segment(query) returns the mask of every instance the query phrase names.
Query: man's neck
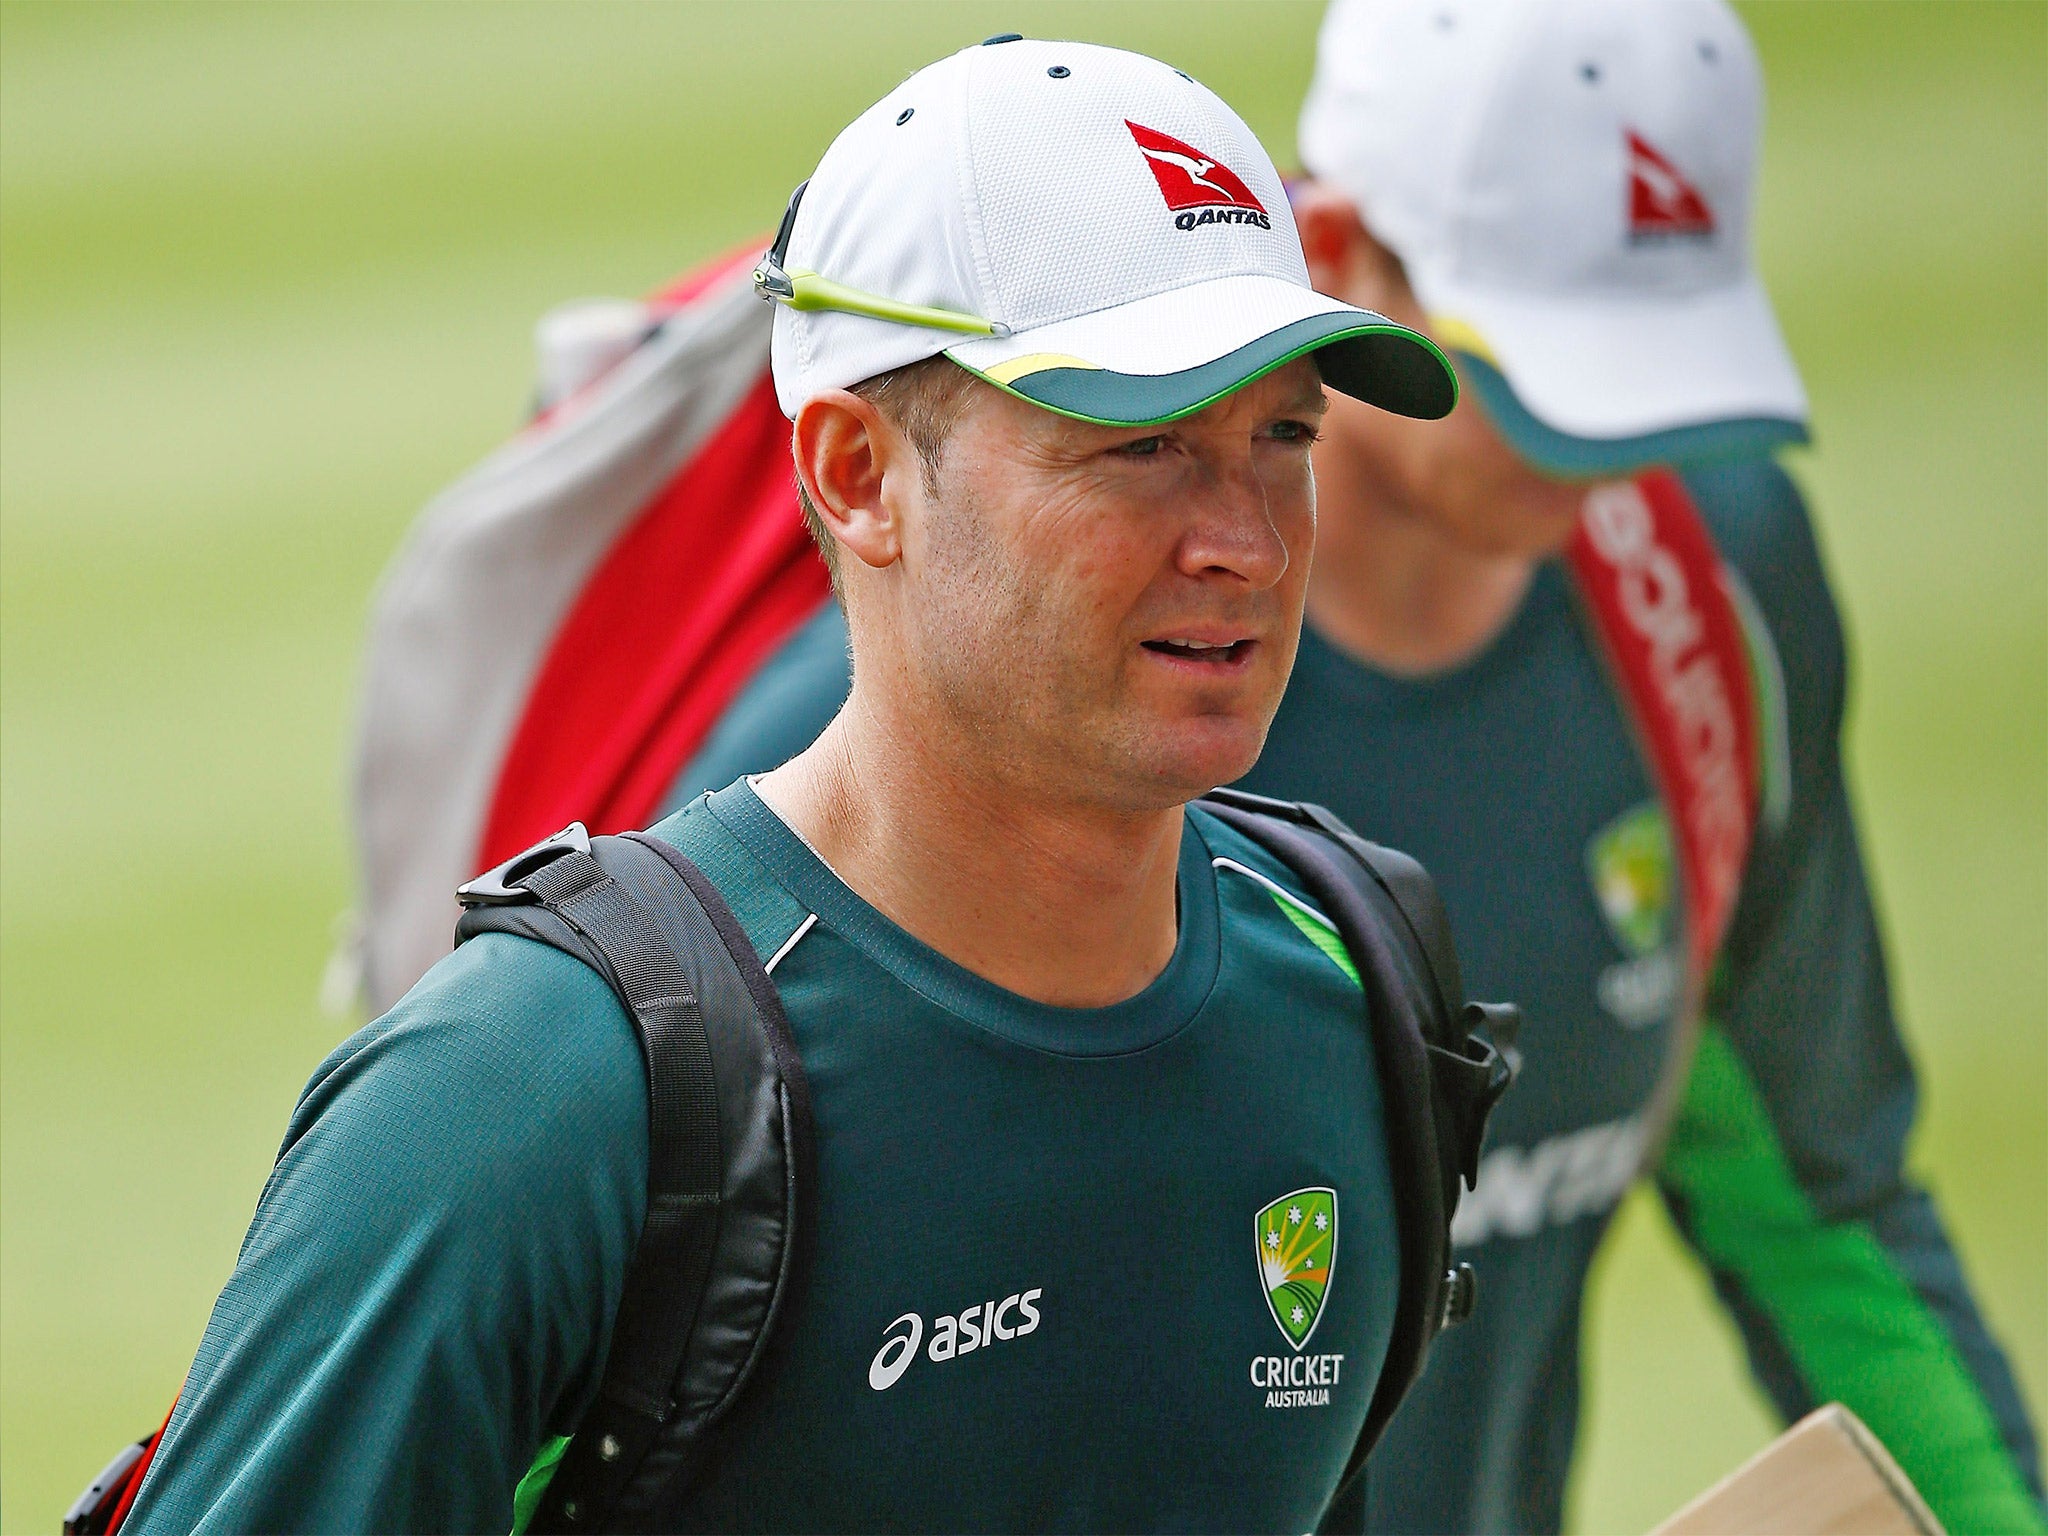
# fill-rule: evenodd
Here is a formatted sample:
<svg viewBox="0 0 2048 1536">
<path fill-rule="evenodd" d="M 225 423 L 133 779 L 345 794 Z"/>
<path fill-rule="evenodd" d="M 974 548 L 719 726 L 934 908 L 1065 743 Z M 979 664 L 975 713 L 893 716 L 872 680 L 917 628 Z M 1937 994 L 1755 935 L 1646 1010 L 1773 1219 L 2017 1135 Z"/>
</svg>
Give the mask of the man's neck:
<svg viewBox="0 0 2048 1536">
<path fill-rule="evenodd" d="M 1396 675 L 1419 676 L 1450 670 L 1471 659 L 1503 629 L 1519 607 L 1541 556 L 1518 551 L 1490 552 L 1461 541 L 1437 517 L 1397 504 L 1375 485 L 1350 474 L 1343 455 L 1317 454 L 1319 521 L 1314 565 L 1307 597 L 1307 619 L 1324 639 L 1371 665 Z"/>
<path fill-rule="evenodd" d="M 879 718 L 857 684 L 846 708 L 810 749 L 754 783 L 758 793 L 857 894 L 910 934 L 987 981 L 1036 1001 L 1066 1007 L 1102 1007 L 1133 997 L 1165 969 L 1177 940 L 1176 880 L 1183 818 L 1180 809 L 1126 815 L 1078 805 L 1033 803 L 997 776 L 963 768 L 912 731 Z"/>
</svg>

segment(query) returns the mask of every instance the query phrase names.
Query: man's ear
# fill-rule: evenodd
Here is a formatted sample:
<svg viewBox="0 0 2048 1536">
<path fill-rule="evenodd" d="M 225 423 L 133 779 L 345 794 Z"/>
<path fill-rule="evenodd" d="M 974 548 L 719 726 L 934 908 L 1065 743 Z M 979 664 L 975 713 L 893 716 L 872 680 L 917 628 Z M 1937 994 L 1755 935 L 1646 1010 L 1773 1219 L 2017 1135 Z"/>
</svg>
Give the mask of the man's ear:
<svg viewBox="0 0 2048 1536">
<path fill-rule="evenodd" d="M 1322 294 L 1375 311 L 1405 325 L 1424 328 L 1424 318 L 1399 258 L 1378 240 L 1349 196 L 1331 184 L 1310 180 L 1291 189 L 1290 199 L 1313 287 Z"/>
<path fill-rule="evenodd" d="M 1314 289 L 1331 297 L 1349 300 L 1349 289 L 1353 286 L 1360 250 L 1370 239 L 1354 204 L 1346 195 L 1324 182 L 1310 179 L 1291 187 L 1289 199 Z"/>
<path fill-rule="evenodd" d="M 869 567 L 884 568 L 900 558 L 902 547 L 901 488 L 906 470 L 916 474 L 915 449 L 870 402 L 846 390 L 831 390 L 805 401 L 793 423 L 792 451 L 796 470 L 814 507 L 836 541 L 845 551 Z"/>
</svg>

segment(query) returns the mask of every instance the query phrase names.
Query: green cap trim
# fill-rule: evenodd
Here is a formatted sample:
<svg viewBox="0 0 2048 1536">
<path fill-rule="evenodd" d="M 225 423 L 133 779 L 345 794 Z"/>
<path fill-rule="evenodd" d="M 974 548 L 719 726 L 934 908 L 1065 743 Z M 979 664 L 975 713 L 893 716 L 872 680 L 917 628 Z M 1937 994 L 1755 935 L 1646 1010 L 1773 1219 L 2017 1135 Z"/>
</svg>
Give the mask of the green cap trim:
<svg viewBox="0 0 2048 1536">
<path fill-rule="evenodd" d="M 1394 413 L 1425 419 L 1447 416 L 1458 399 L 1457 375 L 1441 350 L 1424 335 L 1380 318 L 1362 322 L 1356 312 L 1342 312 L 1297 320 L 1212 361 L 1177 373 L 1150 375 L 1121 373 L 1105 368 L 1052 367 L 1002 382 L 949 352 L 951 359 L 999 389 L 1056 413 L 1103 426 L 1154 426 L 1187 417 L 1306 353 L 1315 352 L 1326 385 Z"/>
<path fill-rule="evenodd" d="M 1567 435 L 1539 420 L 1522 403 L 1501 371 L 1491 362 L 1454 344 L 1460 371 L 1497 429 L 1521 458 L 1542 471 L 1570 478 L 1631 474 L 1656 465 L 1681 465 L 1765 454 L 1780 448 L 1810 441 L 1805 423 L 1792 419 L 1760 417 L 1710 422 L 1621 438 L 1584 438 Z"/>
</svg>

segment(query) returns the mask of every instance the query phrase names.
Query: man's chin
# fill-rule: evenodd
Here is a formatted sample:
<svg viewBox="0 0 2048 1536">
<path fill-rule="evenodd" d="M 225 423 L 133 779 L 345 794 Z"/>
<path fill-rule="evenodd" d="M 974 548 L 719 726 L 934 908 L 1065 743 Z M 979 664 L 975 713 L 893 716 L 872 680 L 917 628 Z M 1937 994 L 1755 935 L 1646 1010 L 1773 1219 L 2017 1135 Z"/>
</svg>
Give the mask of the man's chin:
<svg viewBox="0 0 2048 1536">
<path fill-rule="evenodd" d="M 1161 729 L 1144 747 L 1142 777 L 1150 793 L 1145 797 L 1162 807 L 1186 803 L 1217 787 L 1237 781 L 1251 769 L 1263 747 L 1269 719 L 1249 720 L 1226 716 L 1210 716 Z"/>
<path fill-rule="evenodd" d="M 1509 501 L 1503 506 L 1489 506 L 1446 522 L 1453 539 L 1470 553 L 1489 559 L 1544 559 L 1557 553 L 1568 543 L 1578 521 L 1575 505 L 1562 503 L 1538 508 Z"/>
</svg>

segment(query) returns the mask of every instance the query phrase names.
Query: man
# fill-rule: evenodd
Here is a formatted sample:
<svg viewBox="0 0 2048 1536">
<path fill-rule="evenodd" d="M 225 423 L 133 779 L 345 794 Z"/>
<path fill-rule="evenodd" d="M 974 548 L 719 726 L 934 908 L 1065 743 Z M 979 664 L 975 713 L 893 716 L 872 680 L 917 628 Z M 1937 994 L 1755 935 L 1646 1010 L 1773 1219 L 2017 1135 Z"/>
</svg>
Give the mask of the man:
<svg viewBox="0 0 2048 1536">
<path fill-rule="evenodd" d="M 1252 764 L 1293 660 L 1315 521 L 1309 452 L 1329 385 L 1390 408 L 1443 415 L 1455 388 L 1435 348 L 1396 325 L 1311 293 L 1278 177 L 1248 130 L 1215 96 L 1162 64 L 1105 49 L 998 38 L 914 75 L 840 135 L 799 197 L 784 263 L 762 271 L 777 294 L 773 369 L 809 514 L 835 568 L 856 663 L 852 696 L 819 741 L 778 771 L 698 800 L 655 830 L 708 872 L 775 973 L 815 1101 L 820 1211 L 807 1295 L 674 1518 L 676 1529 L 1308 1529 L 1322 1515 L 1364 1416 L 1396 1302 L 1391 1179 L 1358 990 L 1284 867 L 1185 802 Z M 590 1402 L 642 1211 L 647 1089 L 631 1030 L 596 973 L 545 947 L 489 934 L 466 945 L 320 1068 L 308 1089 L 133 1515 L 139 1529 L 507 1529 L 521 1475 Z M 1315 1349 L 1342 1358 L 1316 1402 L 1275 1413 L 1245 1365 L 1298 1342 L 1254 1283 L 1249 1224 L 1266 1209 L 1294 1252 L 1323 1248 Z M 985 1348 L 935 1325 L 924 1355 L 894 1348 L 904 1324 L 996 1298 L 1018 1300 Z"/>
<path fill-rule="evenodd" d="M 1302 122 L 1296 214 L 1317 288 L 1429 330 L 1455 351 L 1467 394 L 1448 421 L 1419 427 L 1336 400 L 1315 454 L 1320 524 L 1302 653 L 1249 788 L 1322 802 L 1366 834 L 1415 852 L 1443 885 L 1470 984 L 1525 1006 L 1524 1069 L 1455 1231 L 1480 1271 L 1484 1301 L 1473 1323 L 1447 1337 L 1369 1469 L 1371 1530 L 1556 1531 L 1577 1429 L 1580 1296 L 1614 1206 L 1662 1139 L 1658 1185 L 1744 1336 L 1759 1382 L 1787 1417 L 1839 1398 L 1875 1427 L 1952 1530 L 2040 1529 L 2040 1477 L 2029 1419 L 1931 1203 L 1902 1170 L 1915 1084 L 1893 1015 L 1839 757 L 1846 663 L 1840 629 L 1799 492 L 1768 453 L 1805 437 L 1805 396 L 1751 262 L 1748 231 L 1761 87 L 1748 36 L 1723 4 L 1432 3 L 1334 5 Z M 1700 1039 L 1685 1028 L 1685 912 L 1668 813 L 1561 555 L 1594 488 L 1675 463 L 1748 609 L 1765 765 L 1761 811 Z M 680 795 L 772 758 L 778 732 L 817 727 L 844 690 L 837 614 L 829 609 L 767 666 L 681 777 Z"/>
<path fill-rule="evenodd" d="M 1524 1072 L 1455 1231 L 1482 1275 L 1487 1300 L 1471 1329 L 1448 1338 L 1372 1464 L 1370 1526 L 1383 1530 L 1557 1530 L 1576 1427 L 1580 1292 L 1610 1213 L 1650 1145 L 1659 1080 L 1694 1063 L 1656 1174 L 1661 1192 L 1743 1334 L 1758 1381 L 1787 1416 L 1839 1398 L 1875 1427 L 1951 1530 L 2040 1529 L 2040 1485 L 2028 1419 L 1930 1202 L 1902 1170 L 1915 1086 L 1893 1016 L 1838 752 L 1845 684 L 1842 638 L 1803 505 L 1768 449 L 1804 437 L 1805 398 L 1751 264 L 1747 237 L 1761 85 L 1744 29 L 1719 0 L 1643 5 L 1339 2 L 1327 16 L 1301 128 L 1297 217 L 1318 289 L 1426 327 L 1456 352 L 1467 395 L 1450 421 L 1421 434 L 1335 406 L 1315 458 L 1322 516 L 1302 657 L 1251 787 L 1325 802 L 1364 832 L 1415 852 L 1442 884 L 1470 981 L 1525 1004 Z M 1624 477 L 1671 462 L 1753 603 L 1767 767 L 1761 814 L 1695 1056 L 1683 1050 L 1675 837 L 1562 560 L 1595 477 Z"/>
</svg>

